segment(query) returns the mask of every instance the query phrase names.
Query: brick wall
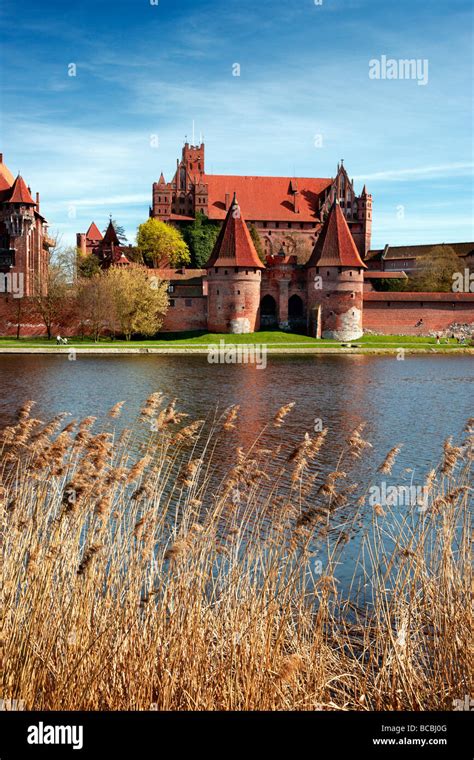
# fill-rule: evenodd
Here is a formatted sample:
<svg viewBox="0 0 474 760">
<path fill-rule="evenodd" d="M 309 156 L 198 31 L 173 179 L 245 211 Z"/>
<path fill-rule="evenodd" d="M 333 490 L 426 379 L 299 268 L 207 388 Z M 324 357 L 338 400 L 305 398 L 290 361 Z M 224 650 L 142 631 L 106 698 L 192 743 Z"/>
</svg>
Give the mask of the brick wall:
<svg viewBox="0 0 474 760">
<path fill-rule="evenodd" d="M 365 292 L 363 303 L 363 329 L 383 334 L 421 335 L 436 331 L 446 330 L 453 323 L 474 324 L 474 294 L 428 293 L 379 293 Z M 416 326 L 420 319 L 423 319 L 422 325 Z"/>
<path fill-rule="evenodd" d="M 170 305 L 161 328 L 161 332 L 169 332 L 193 330 L 205 330 L 207 327 L 207 297 L 191 297 L 193 298 L 177 297 L 173 298 L 172 295 L 170 301 L 174 302 L 174 306 Z"/>
</svg>

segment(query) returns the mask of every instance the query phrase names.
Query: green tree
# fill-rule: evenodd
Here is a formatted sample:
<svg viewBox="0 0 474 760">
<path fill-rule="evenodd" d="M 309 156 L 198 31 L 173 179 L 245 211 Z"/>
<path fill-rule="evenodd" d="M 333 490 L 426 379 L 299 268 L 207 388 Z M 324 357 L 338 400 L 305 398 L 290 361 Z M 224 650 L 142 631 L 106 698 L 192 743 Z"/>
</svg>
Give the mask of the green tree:
<svg viewBox="0 0 474 760">
<path fill-rule="evenodd" d="M 94 254 L 83 255 L 79 249 L 77 249 L 77 276 L 80 278 L 90 278 L 99 273 L 101 269 L 98 257 Z"/>
<path fill-rule="evenodd" d="M 262 263 L 266 263 L 265 260 L 265 255 L 261 240 L 257 229 L 254 224 L 248 225 L 251 237 L 258 255 Z"/>
<path fill-rule="evenodd" d="M 434 246 L 428 254 L 422 258 L 418 259 L 418 268 L 410 278 L 408 289 L 416 291 L 433 292 L 448 292 L 452 291 L 453 281 L 453 274 L 462 270 L 463 266 L 461 261 L 451 246 L 445 244 Z"/>
<path fill-rule="evenodd" d="M 155 268 L 167 264 L 174 266 L 184 265 L 190 263 L 190 256 L 188 247 L 179 231 L 174 227 L 155 218 L 151 218 L 139 226 L 137 236 L 137 244 L 143 255 L 146 264 Z"/>
<path fill-rule="evenodd" d="M 370 280 L 373 286 L 375 291 L 384 292 L 400 292 L 410 290 L 409 283 L 409 279 L 405 278 L 400 278 L 383 278 L 374 280 Z"/>
<path fill-rule="evenodd" d="M 38 312 L 45 325 L 48 338 L 51 338 L 52 334 L 53 325 L 60 323 L 70 304 L 71 289 L 67 281 L 66 275 L 62 268 L 57 265 L 50 264 L 48 268 L 46 283 L 38 284 L 36 290 L 36 294 L 33 299 Z"/>
<path fill-rule="evenodd" d="M 200 211 L 196 214 L 194 222 L 184 227 L 183 232 L 183 236 L 190 250 L 192 264 L 197 268 L 203 268 L 209 259 L 220 230 L 220 225 L 209 220 L 205 214 Z"/>
<path fill-rule="evenodd" d="M 128 341 L 134 335 L 142 335 L 151 336 L 157 333 L 161 326 L 163 317 L 167 310 L 169 302 L 167 291 L 168 283 L 151 274 L 147 268 L 135 264 L 125 267 L 113 267 L 106 272 L 107 283 L 110 289 L 111 299 L 113 303 L 113 314 L 117 327 Z"/>
</svg>

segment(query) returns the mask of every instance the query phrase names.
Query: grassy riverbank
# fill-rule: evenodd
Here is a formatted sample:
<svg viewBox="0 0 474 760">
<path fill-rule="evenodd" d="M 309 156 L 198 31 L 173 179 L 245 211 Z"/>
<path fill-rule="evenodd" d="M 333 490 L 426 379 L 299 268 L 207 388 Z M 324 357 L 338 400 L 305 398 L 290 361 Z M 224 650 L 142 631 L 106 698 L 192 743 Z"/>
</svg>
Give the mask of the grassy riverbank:
<svg viewBox="0 0 474 760">
<path fill-rule="evenodd" d="M 70 422 L 59 416 L 47 424 L 36 419 L 29 404 L 19 411 L 18 422 L 0 434 L 0 454 L 3 581 L 1 592 L 1 693 L 5 699 L 23 700 L 26 709 L 84 710 L 452 710 L 453 701 L 473 693 L 470 653 L 472 626 L 469 500 L 470 496 L 474 419 L 468 423 L 464 443 L 445 442 L 443 462 L 428 476 L 423 504 L 373 503 L 368 497 L 370 483 L 353 483 L 351 467 L 369 448 L 362 425 L 349 436 L 331 472 L 322 477 L 318 463 L 327 433 L 303 436 L 299 446 L 286 442 L 284 426 L 292 404 L 278 410 L 248 451 L 238 447 L 238 406 L 207 422 L 187 420 L 158 393 L 149 398 L 135 426 L 116 437 L 114 427 L 120 404 L 98 425 L 93 418 Z M 358 535 L 361 551 L 353 561 L 353 583 L 342 585 L 340 575 L 341 563 Z M 235 459 L 224 476 L 216 468 L 224 438 L 235 442 Z M 396 468 L 397 446 L 379 456 L 378 482 Z"/>
<path fill-rule="evenodd" d="M 420 336 L 364 336 L 358 340 L 346 343 L 330 340 L 317 340 L 308 336 L 280 331 L 264 331 L 255 333 L 234 335 L 226 334 L 216 334 L 198 331 L 185 333 L 168 333 L 155 340 L 136 340 L 132 341 L 105 339 L 96 342 L 78 337 L 68 339 L 68 347 L 56 347 L 56 339 L 48 340 L 44 338 L 0 338 L 0 352 L 23 350 L 59 349 L 63 351 L 70 347 L 82 350 L 102 352 L 115 351 L 133 352 L 139 349 L 158 350 L 191 350 L 206 351 L 208 346 L 221 344 L 230 345 L 261 345 L 274 352 L 303 351 L 313 352 L 339 350 L 343 352 L 356 350 L 361 353 L 378 351 L 383 352 L 395 352 L 401 348 L 411 351 L 434 351 L 441 352 L 469 350 L 470 346 L 460 344 L 454 339 L 442 339 L 438 345 L 436 338 Z"/>
</svg>

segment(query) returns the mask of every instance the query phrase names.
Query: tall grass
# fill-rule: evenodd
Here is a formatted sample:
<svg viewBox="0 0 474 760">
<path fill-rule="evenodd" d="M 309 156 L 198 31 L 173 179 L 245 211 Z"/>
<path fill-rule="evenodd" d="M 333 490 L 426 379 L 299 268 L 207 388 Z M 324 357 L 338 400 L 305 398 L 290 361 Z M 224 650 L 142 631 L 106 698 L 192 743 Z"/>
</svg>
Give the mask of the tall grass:
<svg viewBox="0 0 474 760">
<path fill-rule="evenodd" d="M 233 406 L 207 424 L 185 420 L 174 401 L 166 405 L 159 393 L 149 398 L 134 428 L 115 435 L 113 420 L 122 412 L 119 403 L 99 425 L 91 418 L 66 424 L 63 415 L 46 424 L 34 418 L 31 403 L 19 411 L 18 422 L 1 432 L 1 532 L 3 567 L 0 634 L 1 677 L 0 696 L 24 701 L 26 709 L 68 710 L 345 710 L 452 709 L 454 701 L 472 693 L 470 518 L 473 419 L 466 427 L 466 439 L 457 447 L 447 440 L 442 464 L 428 478 L 429 499 L 425 509 L 369 505 L 367 490 L 351 482 L 350 467 L 370 447 L 360 426 L 349 438 L 333 471 L 324 477 L 316 470 L 326 431 L 293 447 L 285 443 L 284 426 L 293 404 L 279 410 L 249 450 L 235 449 L 235 460 L 223 476 L 219 460 L 223 439 L 231 439 L 238 421 L 238 408 Z M 338 573 L 353 536 L 362 532 L 359 555 L 353 561 L 353 582 L 342 583 Z M 380 473 L 389 473 L 399 452 L 396 446 L 380 462 Z M 281 427 L 281 445 L 268 447 L 268 432 L 273 438 Z"/>
</svg>

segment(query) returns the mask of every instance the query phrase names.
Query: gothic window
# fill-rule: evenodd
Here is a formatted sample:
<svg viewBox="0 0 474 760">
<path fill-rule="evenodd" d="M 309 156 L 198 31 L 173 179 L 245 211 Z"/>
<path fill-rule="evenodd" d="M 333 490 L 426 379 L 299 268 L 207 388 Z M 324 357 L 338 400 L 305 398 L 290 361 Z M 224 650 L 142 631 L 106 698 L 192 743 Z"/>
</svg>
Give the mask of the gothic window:
<svg viewBox="0 0 474 760">
<path fill-rule="evenodd" d="M 186 170 L 184 166 L 180 168 L 180 186 L 183 190 L 186 186 Z"/>
</svg>

